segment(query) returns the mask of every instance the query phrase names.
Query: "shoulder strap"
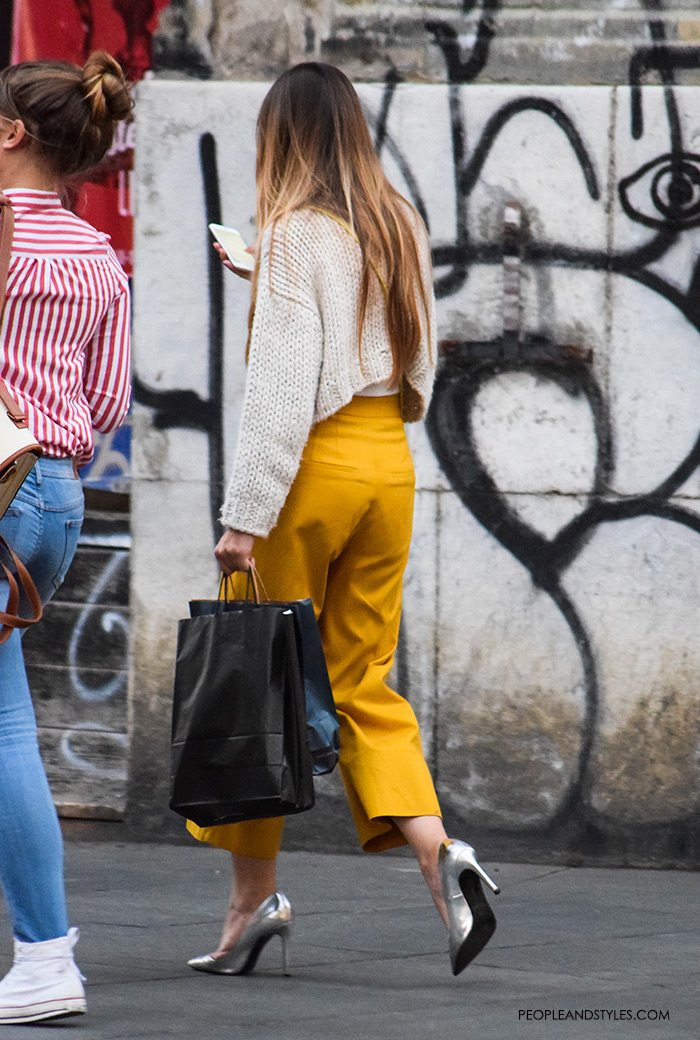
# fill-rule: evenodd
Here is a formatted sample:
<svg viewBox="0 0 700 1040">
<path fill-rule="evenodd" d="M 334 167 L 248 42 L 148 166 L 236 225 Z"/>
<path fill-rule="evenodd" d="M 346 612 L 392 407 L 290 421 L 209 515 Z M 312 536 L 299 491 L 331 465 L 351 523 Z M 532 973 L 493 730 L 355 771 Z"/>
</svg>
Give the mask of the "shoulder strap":
<svg viewBox="0 0 700 1040">
<path fill-rule="evenodd" d="M 0 192 L 0 320 L 4 309 L 5 294 L 14 230 L 14 212 L 9 198 Z"/>
<path fill-rule="evenodd" d="M 9 198 L 0 192 L 0 322 L 1 324 L 5 303 L 5 295 L 14 231 L 14 212 Z M 26 420 L 23 414 L 19 410 L 17 404 L 8 392 L 4 383 L 0 378 L 0 399 L 14 422 L 21 421 L 26 428 Z"/>
<path fill-rule="evenodd" d="M 14 567 L 14 572 L 0 559 L 0 568 L 8 584 L 9 590 L 8 600 L 5 610 L 0 610 L 0 644 L 4 643 L 9 637 L 14 629 L 23 629 L 41 619 L 43 611 L 41 600 L 30 574 L 2 536 L 0 536 L 0 545 L 6 550 Z M 6 287 L 14 229 L 14 213 L 9 199 L 0 192 L 0 321 L 4 308 Z M 0 398 L 10 417 L 19 426 L 26 427 L 26 420 L 12 397 L 7 391 L 4 383 L 0 378 Z M 17 615 L 20 602 L 19 593 L 20 585 L 29 604 L 31 615 L 28 619 Z"/>
<path fill-rule="evenodd" d="M 1 535 L 0 544 L 8 554 L 14 567 L 14 573 L 0 558 L 0 567 L 9 586 L 9 593 L 8 600 L 5 610 L 0 610 L 0 645 L 6 641 L 15 629 L 25 629 L 41 619 L 43 611 L 42 603 L 39 594 L 29 573 L 23 563 L 12 550 Z M 31 616 L 27 618 L 23 618 L 18 615 L 19 599 L 19 587 L 22 588 L 30 608 Z"/>
</svg>

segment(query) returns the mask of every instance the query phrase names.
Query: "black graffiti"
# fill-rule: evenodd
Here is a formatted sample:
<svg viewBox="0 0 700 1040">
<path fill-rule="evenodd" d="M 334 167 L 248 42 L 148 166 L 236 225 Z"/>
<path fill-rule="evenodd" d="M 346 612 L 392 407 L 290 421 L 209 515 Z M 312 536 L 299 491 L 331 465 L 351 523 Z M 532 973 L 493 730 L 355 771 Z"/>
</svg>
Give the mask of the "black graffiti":
<svg viewBox="0 0 700 1040">
<path fill-rule="evenodd" d="M 677 45 L 669 46 L 667 42 L 665 22 L 661 19 L 651 18 L 647 24 L 653 42 L 652 46 L 637 48 L 630 59 L 628 77 L 632 94 L 632 136 L 638 140 L 643 134 L 642 92 L 640 88 L 648 72 L 656 72 L 665 86 L 670 89 L 675 83 L 676 71 L 697 69 L 700 65 L 700 49 L 696 46 Z M 675 97 L 672 90 L 666 90 L 667 111 L 674 151 L 680 150 L 680 125 Z M 663 0 L 642 0 L 643 7 L 650 12 L 663 12 Z"/>
<path fill-rule="evenodd" d="M 374 144 L 379 155 L 384 149 L 389 153 L 400 169 L 403 177 L 409 188 L 409 193 L 414 205 L 429 229 L 429 215 L 428 210 L 409 162 L 392 136 L 387 133 L 387 121 L 396 89 L 401 80 L 400 74 L 393 67 L 387 74 L 382 102 L 378 116 L 374 120 L 371 114 L 367 113 L 368 122 L 374 126 Z"/>
<path fill-rule="evenodd" d="M 463 151 L 463 116 L 452 111 L 452 138 L 456 196 L 458 200 L 455 241 L 453 245 L 436 245 L 433 251 L 434 267 L 452 266 L 449 272 L 436 278 L 435 289 L 438 298 L 451 295 L 464 285 L 470 268 L 474 263 L 500 263 L 502 243 L 474 246 L 470 241 L 467 218 L 466 202 L 476 186 L 485 163 L 498 137 L 507 124 L 516 117 L 526 112 L 539 112 L 554 122 L 565 136 L 580 166 L 586 187 L 591 198 L 598 199 L 600 193 L 594 166 L 583 141 L 569 116 L 560 106 L 548 99 L 537 97 L 522 97 L 506 104 L 490 118 L 471 156 L 460 163 L 459 158 Z M 558 257 L 552 261 L 589 266 L 591 253 L 561 244 Z"/>
<path fill-rule="evenodd" d="M 147 386 L 137 375 L 134 379 L 133 390 L 135 400 L 154 410 L 152 422 L 156 429 L 182 428 L 202 431 L 207 437 L 208 473 L 210 514 L 213 533 L 217 541 L 217 520 L 221 503 L 224 478 L 223 399 L 223 267 L 211 245 L 207 224 L 211 222 L 221 223 L 221 204 L 215 140 L 211 133 L 203 133 L 200 139 L 200 163 L 204 197 L 205 221 L 203 225 L 208 259 L 208 302 L 209 306 L 207 359 L 208 363 L 208 396 L 203 398 L 191 389 L 159 390 Z"/>
<path fill-rule="evenodd" d="M 668 153 L 645 164 L 632 174 L 621 179 L 619 185 L 619 195 L 622 207 L 629 218 L 650 227 L 677 231 L 700 225 L 700 155 L 682 152 Z M 643 197 L 651 201 L 654 210 L 646 210 L 633 202 L 632 193 L 635 186 L 641 186 Z"/>
<path fill-rule="evenodd" d="M 583 351 L 551 342 L 544 334 L 520 338 L 505 329 L 502 338 L 488 342 L 468 341 L 444 344 L 427 424 L 431 444 L 445 474 L 466 508 L 529 572 L 534 585 L 550 595 L 570 629 L 581 660 L 585 691 L 585 706 L 577 768 L 549 826 L 553 830 L 575 824 L 580 834 L 595 827 L 595 816 L 590 809 L 591 759 L 599 721 L 599 681 L 594 647 L 577 608 L 562 586 L 563 574 L 600 525 L 646 515 L 672 521 L 700 533 L 700 517 L 668 500 L 700 466 L 700 435 L 688 454 L 667 478 L 647 493 L 619 499 L 609 494 L 614 455 L 614 437 L 607 402 Z M 552 539 L 545 538 L 517 515 L 488 473 L 476 449 L 472 424 L 473 404 L 481 388 L 494 377 L 507 372 L 527 372 L 557 384 L 573 396 L 583 396 L 590 406 L 598 447 L 594 482 L 583 510 Z M 645 244 L 617 252 L 574 248 L 565 243 L 534 241 L 525 223 L 521 248 L 523 261 L 534 266 L 563 266 L 617 273 L 646 286 L 676 306 L 700 332 L 700 261 L 685 293 L 649 267 L 665 255 L 684 229 L 700 224 L 700 176 L 695 155 L 684 150 L 680 117 L 674 88 L 676 70 L 700 67 L 700 48 L 666 46 L 664 21 L 655 17 L 648 22 L 653 46 L 638 49 L 630 64 L 632 136 L 643 135 L 642 79 L 652 68 L 662 76 L 671 150 L 620 180 L 617 190 L 626 215 L 656 232 Z M 501 241 L 475 245 L 470 244 L 465 205 L 504 126 L 517 115 L 529 111 L 540 111 L 563 131 L 580 167 L 590 198 L 600 198 L 595 166 L 577 129 L 562 107 L 544 98 L 526 97 L 502 106 L 490 119 L 469 155 L 459 85 L 472 81 L 482 71 L 493 36 L 490 16 L 495 5 L 485 5 L 476 48 L 465 62 L 458 57 L 456 32 L 443 22 L 426 26 L 442 51 L 448 73 L 452 155 L 457 206 L 454 242 L 434 244 L 434 266 L 451 268 L 436 279 L 437 296 L 450 296 L 465 283 L 474 264 L 501 264 L 509 248 Z M 389 114 L 384 108 L 381 146 L 397 148 L 387 129 Z M 633 196 L 647 178 L 649 209 Z M 645 7 L 655 13 L 663 12 L 662 0 L 646 0 Z M 401 171 L 410 164 L 402 156 Z"/>
<path fill-rule="evenodd" d="M 447 69 L 449 82 L 453 84 L 472 83 L 488 62 L 490 45 L 497 32 L 495 16 L 502 7 L 502 0 L 483 0 L 473 48 L 465 60 L 461 55 L 457 31 L 447 22 L 440 20 L 426 21 L 425 26 L 442 50 Z M 463 0 L 462 13 L 468 15 L 477 5 L 476 0 Z"/>
<path fill-rule="evenodd" d="M 473 82 L 487 64 L 491 42 L 496 34 L 495 15 L 502 6 L 502 0 L 483 0 L 481 15 L 478 22 L 472 51 L 466 59 L 461 55 L 457 31 L 448 23 L 441 20 L 428 21 L 424 25 L 442 52 L 447 70 L 450 85 L 448 98 L 450 114 L 453 160 L 456 181 L 460 178 L 467 146 L 459 85 Z M 451 261 L 452 270 L 437 281 L 435 288 L 438 296 L 446 295 L 457 290 L 466 279 L 468 270 L 465 258 L 469 245 L 467 226 L 466 196 L 456 182 L 455 198 L 457 208 L 455 254 Z M 419 202 L 411 179 L 407 176 L 406 161 L 399 164 L 416 206 L 429 227 L 424 205 Z M 463 0 L 463 13 L 470 13 L 476 6 L 475 0 Z M 384 142 L 377 140 L 378 151 Z"/>
</svg>

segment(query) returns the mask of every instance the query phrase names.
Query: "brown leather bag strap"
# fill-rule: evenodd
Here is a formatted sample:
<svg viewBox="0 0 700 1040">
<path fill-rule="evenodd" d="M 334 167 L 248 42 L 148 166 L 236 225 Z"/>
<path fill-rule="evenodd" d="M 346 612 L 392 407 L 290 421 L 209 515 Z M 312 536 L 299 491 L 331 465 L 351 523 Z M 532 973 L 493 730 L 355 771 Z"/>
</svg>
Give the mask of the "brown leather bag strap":
<svg viewBox="0 0 700 1040">
<path fill-rule="evenodd" d="M 14 575 L 4 563 L 0 563 L 10 590 L 5 610 L 9 615 L 16 615 L 19 605 L 19 590 L 17 582 Z"/>
<path fill-rule="evenodd" d="M 10 592 L 6 611 L 0 611 L 0 644 L 5 643 L 15 628 L 24 629 L 40 620 L 43 613 L 43 606 L 35 585 L 28 571 L 22 562 L 8 545 L 4 538 L 0 534 L 0 545 L 4 547 L 11 559 L 16 572 L 19 585 L 22 589 L 29 604 L 32 616 L 28 618 L 20 618 L 17 613 L 18 606 L 17 583 L 14 576 L 4 564 L 0 565 L 7 576 Z"/>
<path fill-rule="evenodd" d="M 14 231 L 14 213 L 10 199 L 0 192 L 0 322 L 1 322 L 5 304 L 6 290 Z M 9 391 L 5 383 L 0 378 L 0 401 L 5 408 L 8 415 L 18 428 L 27 429 L 27 421 L 23 412 Z"/>
<path fill-rule="evenodd" d="M 4 563 L 0 563 L 9 587 L 9 595 L 5 610 L 0 612 L 0 644 L 5 643 L 15 628 L 25 629 L 40 619 L 43 613 L 43 607 L 36 587 L 26 567 L 9 546 L 1 535 L 0 543 L 6 550 L 12 562 L 17 577 Z M 14 214 L 10 200 L 0 192 L 0 322 L 4 309 L 6 288 L 14 231 Z M 26 427 L 26 419 L 14 399 L 7 390 L 4 383 L 0 379 L 0 398 L 10 417 L 17 425 Z M 23 590 L 32 614 L 31 618 L 22 618 L 18 615 L 19 605 L 19 586 Z"/>
<path fill-rule="evenodd" d="M 11 254 L 14 231 L 14 212 L 9 198 L 0 192 L 0 319 L 1 321 L 5 303 L 5 293 Z"/>
<path fill-rule="evenodd" d="M 15 399 L 9 391 L 4 381 L 0 377 L 0 401 L 8 416 L 19 429 L 28 429 L 28 424 L 26 418 Z"/>
</svg>

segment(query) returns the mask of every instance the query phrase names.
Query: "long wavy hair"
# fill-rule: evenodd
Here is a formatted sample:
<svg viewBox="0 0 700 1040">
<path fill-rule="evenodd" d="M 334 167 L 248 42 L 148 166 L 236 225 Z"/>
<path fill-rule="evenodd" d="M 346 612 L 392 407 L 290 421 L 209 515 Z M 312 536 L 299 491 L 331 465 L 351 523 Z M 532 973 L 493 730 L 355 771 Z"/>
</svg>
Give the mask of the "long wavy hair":
<svg viewBox="0 0 700 1040">
<path fill-rule="evenodd" d="M 325 211 L 349 226 L 360 244 L 363 262 L 358 314 L 358 347 L 361 355 L 362 331 L 373 282 L 378 284 L 386 299 L 387 328 L 393 359 L 391 384 L 397 386 L 419 350 L 422 326 L 429 328 L 429 286 L 423 282 L 416 232 L 423 225 L 417 213 L 388 181 L 374 148 L 358 97 L 348 78 L 333 65 L 313 62 L 297 65 L 280 76 L 266 95 L 258 117 L 256 175 L 257 197 L 256 217 L 259 234 L 297 210 L 307 207 Z M 250 323 L 254 315 L 257 275 L 254 279 Z"/>
</svg>

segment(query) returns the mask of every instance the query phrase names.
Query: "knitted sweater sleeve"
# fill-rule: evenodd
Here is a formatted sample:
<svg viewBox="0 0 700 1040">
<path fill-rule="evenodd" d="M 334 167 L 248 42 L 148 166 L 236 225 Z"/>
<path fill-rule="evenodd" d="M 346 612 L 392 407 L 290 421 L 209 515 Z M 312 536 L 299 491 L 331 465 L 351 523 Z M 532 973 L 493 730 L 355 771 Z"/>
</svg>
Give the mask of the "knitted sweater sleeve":
<svg viewBox="0 0 700 1040">
<path fill-rule="evenodd" d="M 221 521 L 225 526 L 257 536 L 266 536 L 275 525 L 297 471 L 312 424 L 323 353 L 323 330 L 314 287 L 314 248 L 302 217 L 294 216 L 266 233 L 261 246 L 256 304 L 250 340 L 246 387 L 233 472 L 221 514 Z"/>
</svg>

